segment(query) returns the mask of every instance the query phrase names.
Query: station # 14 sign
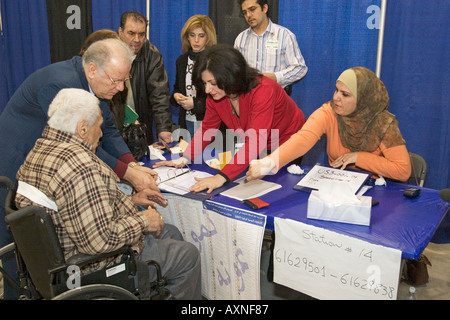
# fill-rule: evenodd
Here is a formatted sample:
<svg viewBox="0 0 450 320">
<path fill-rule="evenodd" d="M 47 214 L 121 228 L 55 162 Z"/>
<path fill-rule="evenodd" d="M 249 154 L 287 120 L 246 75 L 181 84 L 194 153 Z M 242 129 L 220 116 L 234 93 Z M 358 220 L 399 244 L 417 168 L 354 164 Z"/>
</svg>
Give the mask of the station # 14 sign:
<svg viewBox="0 0 450 320">
<path fill-rule="evenodd" d="M 274 282 L 281 284 L 319 299 L 374 300 L 393 300 L 397 299 L 399 276 L 402 251 L 373 244 L 331 231 L 288 219 L 275 218 L 275 227 L 276 239 L 274 251 Z"/>
</svg>

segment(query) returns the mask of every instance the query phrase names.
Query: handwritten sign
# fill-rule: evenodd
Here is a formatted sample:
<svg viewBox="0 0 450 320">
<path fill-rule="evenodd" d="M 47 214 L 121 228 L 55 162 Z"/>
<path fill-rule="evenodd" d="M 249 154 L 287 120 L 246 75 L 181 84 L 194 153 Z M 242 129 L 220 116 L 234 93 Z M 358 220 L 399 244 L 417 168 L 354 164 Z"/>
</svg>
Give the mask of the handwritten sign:
<svg viewBox="0 0 450 320">
<path fill-rule="evenodd" d="M 168 202 L 168 207 L 158 207 L 158 211 L 162 214 L 165 221 L 178 227 L 185 240 L 195 245 L 201 254 L 202 282 L 202 294 L 209 299 L 220 300 L 237 300 L 241 299 L 250 300 L 260 299 L 260 254 L 266 221 L 266 217 L 246 210 L 242 210 L 208 201 L 204 202 L 170 194 L 164 194 Z"/>
<path fill-rule="evenodd" d="M 401 251 L 372 244 L 324 229 L 287 219 L 275 218 L 276 241 L 274 251 L 274 282 L 278 283 L 320 299 L 352 299 L 395 300 L 397 296 L 401 257 Z"/>
<path fill-rule="evenodd" d="M 320 182 L 324 180 L 329 181 L 333 181 L 344 182 L 348 183 L 353 192 L 356 193 L 361 187 L 369 177 L 368 173 L 352 171 L 353 170 L 344 170 L 331 168 L 318 165 L 316 165 L 293 187 L 296 189 L 304 189 L 302 188 L 318 190 L 319 188 Z"/>
</svg>

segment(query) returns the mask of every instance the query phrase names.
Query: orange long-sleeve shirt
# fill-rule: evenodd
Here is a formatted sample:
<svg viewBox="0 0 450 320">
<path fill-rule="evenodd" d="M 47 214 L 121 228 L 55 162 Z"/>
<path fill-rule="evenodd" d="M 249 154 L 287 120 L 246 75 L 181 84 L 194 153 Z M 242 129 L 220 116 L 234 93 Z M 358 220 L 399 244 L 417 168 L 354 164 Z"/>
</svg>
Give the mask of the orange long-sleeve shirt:
<svg viewBox="0 0 450 320">
<path fill-rule="evenodd" d="M 302 128 L 270 155 L 276 164 L 278 169 L 284 166 L 293 160 L 305 154 L 315 145 L 322 135 L 326 134 L 327 140 L 327 152 L 330 164 L 337 158 L 342 155 L 351 151 L 343 146 L 339 135 L 337 119 L 332 110 L 330 103 L 326 103 L 314 112 L 308 119 Z M 356 167 L 394 180 L 405 181 L 410 177 L 411 171 L 411 165 L 409 155 L 405 145 L 400 145 L 389 148 L 385 147 L 383 140 L 375 151 L 371 152 L 360 151 L 357 156 Z"/>
</svg>

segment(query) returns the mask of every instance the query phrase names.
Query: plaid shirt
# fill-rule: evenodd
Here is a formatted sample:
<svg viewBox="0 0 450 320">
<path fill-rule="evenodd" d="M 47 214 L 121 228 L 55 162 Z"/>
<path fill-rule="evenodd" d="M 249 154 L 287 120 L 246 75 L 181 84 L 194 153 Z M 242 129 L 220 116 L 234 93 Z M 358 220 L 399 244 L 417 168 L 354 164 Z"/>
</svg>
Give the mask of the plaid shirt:
<svg viewBox="0 0 450 320">
<path fill-rule="evenodd" d="M 78 253 L 95 254 L 113 251 L 127 245 L 132 245 L 139 253 L 143 245 L 144 232 L 148 225 L 146 220 L 138 215 L 138 210 L 130 196 L 123 194 L 118 188 L 117 183 L 119 179 L 115 173 L 91 151 L 90 145 L 74 135 L 51 128 L 47 126 L 44 130 L 42 138 L 38 140 L 17 173 L 17 180 L 25 182 L 35 187 L 56 203 L 59 212 L 46 208 L 46 211 L 51 215 L 66 259 L 71 256 Z M 31 205 L 38 205 L 18 193 L 15 201 L 18 208 Z M 105 261 L 90 266 L 91 270 L 103 267 L 115 259 L 111 258 Z"/>
</svg>

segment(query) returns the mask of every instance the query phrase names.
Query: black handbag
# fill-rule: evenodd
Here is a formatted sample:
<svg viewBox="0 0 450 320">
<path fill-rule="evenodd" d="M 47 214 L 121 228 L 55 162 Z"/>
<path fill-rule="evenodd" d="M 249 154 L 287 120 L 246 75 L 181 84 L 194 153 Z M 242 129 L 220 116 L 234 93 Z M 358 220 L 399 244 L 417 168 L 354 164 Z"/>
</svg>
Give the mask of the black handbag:
<svg viewBox="0 0 450 320">
<path fill-rule="evenodd" d="M 146 133 L 147 129 L 146 125 L 142 123 L 137 124 L 131 123 L 124 127 L 122 132 L 122 136 L 124 140 L 128 146 L 134 158 L 139 162 L 144 156 L 149 154 L 149 150 Z"/>
</svg>

